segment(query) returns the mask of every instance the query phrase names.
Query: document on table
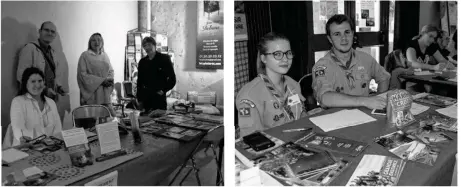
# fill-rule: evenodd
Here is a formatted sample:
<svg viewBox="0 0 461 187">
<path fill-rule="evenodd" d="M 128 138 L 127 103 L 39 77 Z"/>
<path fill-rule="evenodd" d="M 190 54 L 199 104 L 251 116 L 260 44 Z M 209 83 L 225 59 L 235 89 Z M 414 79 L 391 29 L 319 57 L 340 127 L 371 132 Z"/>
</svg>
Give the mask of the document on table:
<svg viewBox="0 0 461 187">
<path fill-rule="evenodd" d="M 445 115 L 449 117 L 457 119 L 457 103 L 455 104 L 445 108 L 437 109 L 436 111 L 440 113 L 441 114 Z"/>
<path fill-rule="evenodd" d="M 326 132 L 334 130 L 351 126 L 354 126 L 374 121 L 376 121 L 376 119 L 357 109 L 353 109 L 351 110 L 343 110 L 330 114 L 309 118 L 312 122 Z"/>
<path fill-rule="evenodd" d="M 119 136 L 118 124 L 115 122 L 108 122 L 110 123 L 105 123 L 97 125 L 96 124 L 96 128 L 98 135 L 101 152 L 101 154 L 105 154 L 111 152 L 116 151 L 121 149 L 120 137 Z"/>
<path fill-rule="evenodd" d="M 240 172 L 240 186 L 283 186 L 283 185 L 268 174 L 265 172 L 259 169 L 259 167 L 254 167 L 247 169 Z"/>
<path fill-rule="evenodd" d="M 12 163 L 13 162 L 24 158 L 29 156 L 30 155 L 22 151 L 18 150 L 14 148 L 12 148 L 2 151 L 2 160 L 8 163 Z"/>
<path fill-rule="evenodd" d="M 62 131 L 62 136 L 65 143 L 66 147 L 70 147 L 76 145 L 85 144 L 83 143 L 88 143 L 88 140 L 85 132 L 83 128 L 75 128 L 71 129 Z"/>
<path fill-rule="evenodd" d="M 33 166 L 28 168 L 27 168 L 23 170 L 23 173 L 26 178 L 30 176 L 33 176 L 34 175 L 43 173 L 43 171 L 35 166 Z"/>
</svg>

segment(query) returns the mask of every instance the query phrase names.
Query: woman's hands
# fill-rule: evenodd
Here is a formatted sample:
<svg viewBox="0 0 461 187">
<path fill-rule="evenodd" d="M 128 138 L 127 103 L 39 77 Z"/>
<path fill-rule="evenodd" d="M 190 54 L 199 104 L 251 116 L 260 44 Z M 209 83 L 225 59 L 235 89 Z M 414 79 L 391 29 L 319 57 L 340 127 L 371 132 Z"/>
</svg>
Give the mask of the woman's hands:
<svg viewBox="0 0 461 187">
<path fill-rule="evenodd" d="M 101 85 L 104 87 L 110 87 L 114 85 L 114 79 L 111 77 L 106 78 L 104 81 L 103 81 Z"/>
</svg>

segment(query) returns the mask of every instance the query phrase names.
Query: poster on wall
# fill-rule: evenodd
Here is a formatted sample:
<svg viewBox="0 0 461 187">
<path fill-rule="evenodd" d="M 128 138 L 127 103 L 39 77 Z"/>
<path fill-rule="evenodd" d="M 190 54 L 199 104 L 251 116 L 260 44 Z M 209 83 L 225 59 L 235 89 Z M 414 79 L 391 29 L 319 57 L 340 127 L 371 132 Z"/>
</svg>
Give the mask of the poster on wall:
<svg viewBox="0 0 461 187">
<path fill-rule="evenodd" d="M 197 16 L 198 26 L 197 45 L 196 43 L 197 53 L 196 68 L 201 69 L 223 69 L 223 61 L 224 57 L 223 52 L 223 26 L 224 18 L 223 5 L 224 5 L 223 1 L 198 1 L 198 7 Z"/>
<path fill-rule="evenodd" d="M 241 41 L 248 40 L 247 30 L 246 17 L 244 11 L 244 6 L 243 1 L 235 1 L 234 4 L 234 40 L 237 41 Z"/>
</svg>

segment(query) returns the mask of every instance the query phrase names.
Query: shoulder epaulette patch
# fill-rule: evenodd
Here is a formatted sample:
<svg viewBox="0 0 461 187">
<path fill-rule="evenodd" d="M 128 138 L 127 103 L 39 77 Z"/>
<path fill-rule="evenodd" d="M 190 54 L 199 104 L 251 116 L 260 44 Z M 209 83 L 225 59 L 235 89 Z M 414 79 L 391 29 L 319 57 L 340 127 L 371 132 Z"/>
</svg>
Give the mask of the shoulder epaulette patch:
<svg viewBox="0 0 461 187">
<path fill-rule="evenodd" d="M 326 66 L 320 66 L 320 65 L 316 67 L 315 70 L 315 77 L 325 76 L 325 70 L 327 69 Z"/>
<path fill-rule="evenodd" d="M 253 108 L 255 107 L 255 104 L 251 101 L 247 99 L 243 99 L 239 102 L 242 103 L 248 104 L 251 108 Z"/>
</svg>

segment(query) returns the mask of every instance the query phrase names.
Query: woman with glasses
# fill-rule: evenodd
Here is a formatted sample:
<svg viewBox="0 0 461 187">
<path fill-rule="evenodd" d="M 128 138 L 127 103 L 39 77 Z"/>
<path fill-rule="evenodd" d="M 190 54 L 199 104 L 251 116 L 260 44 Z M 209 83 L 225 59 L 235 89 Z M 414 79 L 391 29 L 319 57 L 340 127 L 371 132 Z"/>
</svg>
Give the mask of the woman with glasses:
<svg viewBox="0 0 461 187">
<path fill-rule="evenodd" d="M 276 33 L 271 32 L 262 37 L 258 45 L 258 76 L 241 88 L 236 98 L 236 105 L 238 112 L 238 121 L 240 138 L 256 131 L 261 131 L 273 127 L 278 126 L 291 121 L 299 119 L 304 112 L 303 101 L 306 99 L 302 96 L 299 84 L 291 78 L 285 75 L 290 69 L 294 55 L 291 49 L 290 42 L 286 36 Z"/>
<path fill-rule="evenodd" d="M 80 57 L 78 64 L 77 75 L 77 79 L 78 85 L 80 89 L 80 105 L 89 105 L 94 104 L 107 106 L 111 112 L 112 116 L 115 116 L 115 112 L 113 109 L 110 96 L 114 88 L 114 71 L 111 65 L 108 55 L 104 51 L 104 42 L 102 37 L 100 33 L 94 33 L 90 38 L 88 42 L 88 50 L 83 52 Z"/>
<path fill-rule="evenodd" d="M 45 95 L 46 90 L 44 73 L 36 67 L 31 67 L 24 70 L 21 81 L 22 83 L 18 95 L 12 100 L 10 115 L 11 124 L 8 128 L 3 143 L 3 148 L 19 145 L 28 140 L 34 139 L 43 135 L 51 136 L 60 133 L 62 130 L 62 126 L 55 102 Z"/>
</svg>

